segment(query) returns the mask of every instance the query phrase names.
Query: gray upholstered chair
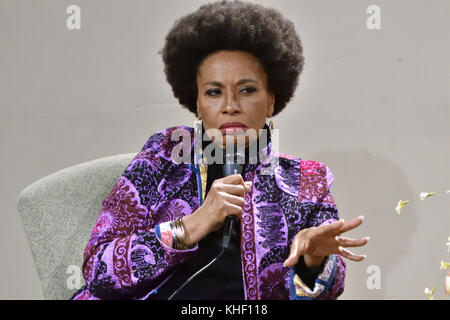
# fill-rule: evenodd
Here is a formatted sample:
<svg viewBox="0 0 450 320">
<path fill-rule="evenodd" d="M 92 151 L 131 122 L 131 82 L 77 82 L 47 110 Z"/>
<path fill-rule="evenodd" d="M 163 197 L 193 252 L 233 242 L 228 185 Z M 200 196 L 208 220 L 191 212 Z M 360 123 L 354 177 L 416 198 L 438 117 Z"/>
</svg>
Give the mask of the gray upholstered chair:
<svg viewBox="0 0 450 320">
<path fill-rule="evenodd" d="M 76 292 L 78 288 L 85 284 L 81 271 L 83 260 L 83 252 L 102 206 L 102 201 L 109 193 L 116 182 L 137 153 L 132 153 L 102 158 L 64 169 L 41 179 L 26 187 L 20 194 L 18 200 L 18 211 L 21 217 L 42 286 L 44 299 L 68 299 Z"/>
</svg>

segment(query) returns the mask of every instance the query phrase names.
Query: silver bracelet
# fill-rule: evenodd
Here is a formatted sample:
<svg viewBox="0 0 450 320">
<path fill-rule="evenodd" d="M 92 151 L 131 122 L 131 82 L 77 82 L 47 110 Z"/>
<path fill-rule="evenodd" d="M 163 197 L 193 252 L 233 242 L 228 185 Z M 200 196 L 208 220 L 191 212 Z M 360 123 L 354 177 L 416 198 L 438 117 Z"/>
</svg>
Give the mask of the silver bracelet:
<svg viewBox="0 0 450 320">
<path fill-rule="evenodd" d="M 184 250 L 189 249 L 189 247 L 186 242 L 185 231 L 181 218 L 175 220 L 170 223 L 170 227 L 172 232 L 173 241 L 173 245 L 174 249 L 180 250 Z"/>
</svg>

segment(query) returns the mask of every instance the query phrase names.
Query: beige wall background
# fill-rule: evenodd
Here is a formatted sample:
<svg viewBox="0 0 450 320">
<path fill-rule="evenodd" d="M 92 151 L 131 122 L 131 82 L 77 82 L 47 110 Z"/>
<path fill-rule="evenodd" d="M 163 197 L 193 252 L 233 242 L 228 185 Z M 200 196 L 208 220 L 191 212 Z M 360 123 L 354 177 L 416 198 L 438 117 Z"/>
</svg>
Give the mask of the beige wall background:
<svg viewBox="0 0 450 320">
<path fill-rule="evenodd" d="M 347 261 L 346 289 L 340 299 L 425 299 L 424 289 L 438 283 L 436 298 L 443 298 L 444 275 L 439 269 L 441 260 L 450 260 L 445 244 L 450 233 L 449 204 L 449 157 L 450 19 L 450 2 L 445 0 L 371 0 L 317 0 L 268 0 L 256 2 L 276 8 L 295 23 L 304 46 L 306 63 L 296 95 L 284 112 L 272 120 L 280 130 L 280 150 L 307 160 L 326 162 L 336 176 L 331 190 L 339 209 L 340 216 L 347 220 L 362 214 L 366 217 L 363 225 L 347 235 L 354 237 L 371 236 L 367 247 L 353 250 L 369 255 L 362 263 Z M 16 209 L 16 201 L 21 190 L 36 180 L 67 167 L 105 156 L 139 151 L 151 133 L 173 125 L 192 125 L 194 117 L 179 106 L 165 80 L 162 61 L 157 52 L 163 45 L 164 37 L 176 19 L 194 10 L 207 1 L 189 0 L 108 1 L 44 0 L 38 1 L 0 0 L 0 157 L 1 161 L 0 202 L 1 217 L 0 230 L 0 299 L 42 299 L 40 285 L 24 231 Z M 81 30 L 66 29 L 67 8 L 71 3 L 81 7 Z M 378 5 L 381 10 L 381 30 L 369 30 L 366 26 L 368 5 Z M 368 289 L 368 267 L 380 267 L 380 289 Z M 399 216 L 394 210 L 399 199 L 412 201 Z M 422 202 L 419 195 L 423 191 L 441 193 Z"/>
</svg>

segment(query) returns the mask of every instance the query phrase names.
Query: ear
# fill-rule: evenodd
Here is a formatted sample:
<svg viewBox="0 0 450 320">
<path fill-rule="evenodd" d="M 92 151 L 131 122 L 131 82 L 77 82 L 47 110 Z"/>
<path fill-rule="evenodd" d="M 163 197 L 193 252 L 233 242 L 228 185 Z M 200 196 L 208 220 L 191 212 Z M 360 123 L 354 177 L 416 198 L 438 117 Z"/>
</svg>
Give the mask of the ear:
<svg viewBox="0 0 450 320">
<path fill-rule="evenodd" d="M 269 104 L 267 112 L 267 116 L 270 117 L 271 117 L 274 111 L 275 95 L 273 93 L 269 93 Z"/>
<path fill-rule="evenodd" d="M 197 107 L 197 116 L 198 120 L 201 120 L 201 115 L 199 106 L 198 99 L 196 103 Z"/>
</svg>

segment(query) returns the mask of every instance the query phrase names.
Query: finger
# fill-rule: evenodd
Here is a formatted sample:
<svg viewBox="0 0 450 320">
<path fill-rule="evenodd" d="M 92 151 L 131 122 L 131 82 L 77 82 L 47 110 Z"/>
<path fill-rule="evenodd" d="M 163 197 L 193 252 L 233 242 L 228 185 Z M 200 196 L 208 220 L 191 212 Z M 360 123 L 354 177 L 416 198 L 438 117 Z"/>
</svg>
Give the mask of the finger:
<svg viewBox="0 0 450 320">
<path fill-rule="evenodd" d="M 245 181 L 243 185 L 227 184 L 220 184 L 220 189 L 227 192 L 238 195 L 243 195 L 247 192 L 251 190 L 253 183 L 250 181 Z"/>
<path fill-rule="evenodd" d="M 223 183 L 230 184 L 244 185 L 244 181 L 243 177 L 239 174 L 234 174 L 220 179 Z"/>
<path fill-rule="evenodd" d="M 361 261 L 367 257 L 366 255 L 357 255 L 346 249 L 341 246 L 339 246 L 338 251 L 339 254 L 348 259 L 354 261 L 358 262 Z"/>
<path fill-rule="evenodd" d="M 360 216 L 358 217 L 353 219 L 347 222 L 344 222 L 343 226 L 338 231 L 339 234 L 346 232 L 355 228 L 362 224 L 364 217 L 365 216 Z"/>
<path fill-rule="evenodd" d="M 357 247 L 365 245 L 369 241 L 370 237 L 366 237 L 359 239 L 353 239 L 345 237 L 337 236 L 336 239 L 341 247 Z"/>
<path fill-rule="evenodd" d="M 228 184 L 219 183 L 216 187 L 219 191 L 238 196 L 244 196 L 245 194 L 245 187 L 241 185 Z"/>
<path fill-rule="evenodd" d="M 285 267 L 289 267 L 293 266 L 297 263 L 299 258 L 301 254 L 301 251 L 304 247 L 305 242 L 304 241 L 300 241 L 298 238 L 294 238 L 294 240 L 292 243 L 289 257 L 284 261 L 283 266 Z"/>
<path fill-rule="evenodd" d="M 228 210 L 225 211 L 225 215 L 228 216 L 234 216 L 238 219 L 240 219 L 242 215 L 242 207 L 232 203 L 227 202 L 229 201 L 224 201 L 228 209 Z M 225 219 L 226 217 L 222 218 Z"/>
<path fill-rule="evenodd" d="M 224 192 L 220 192 L 220 193 L 223 198 L 223 199 L 232 204 L 237 205 L 242 208 L 244 206 L 245 200 L 242 196 L 238 196 Z"/>
<path fill-rule="evenodd" d="M 344 221 L 342 220 L 338 220 L 333 222 L 332 223 L 320 226 L 316 229 L 318 234 L 322 235 L 328 233 L 336 233 L 339 229 L 343 227 L 344 223 Z"/>
</svg>

